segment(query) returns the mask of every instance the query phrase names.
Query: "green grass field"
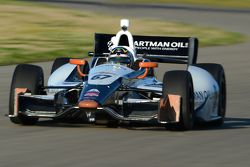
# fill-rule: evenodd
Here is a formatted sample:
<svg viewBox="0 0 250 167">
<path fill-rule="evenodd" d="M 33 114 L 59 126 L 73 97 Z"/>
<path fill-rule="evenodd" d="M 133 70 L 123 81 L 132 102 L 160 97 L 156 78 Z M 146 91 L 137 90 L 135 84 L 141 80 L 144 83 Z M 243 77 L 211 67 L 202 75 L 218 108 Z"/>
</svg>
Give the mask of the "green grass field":
<svg viewBox="0 0 250 167">
<path fill-rule="evenodd" d="M 152 3 L 177 4 L 195 5 L 204 6 L 216 7 L 231 8 L 243 8 L 250 9 L 250 0 L 199 0 L 201 1 L 197 0 L 152 0 L 120 0 L 118 1 L 112 0 L 113 2 L 126 3 Z"/>
<path fill-rule="evenodd" d="M 108 33 L 116 33 L 119 29 L 119 20 L 122 18 L 94 13 L 85 11 L 85 12 L 64 9 L 34 4 L 4 1 L 6 3 L 0 3 L 0 65 L 23 63 L 52 60 L 56 57 L 85 57 L 88 51 L 93 51 L 94 35 L 95 32 Z M 242 42 L 246 40 L 244 36 L 238 33 L 227 32 L 213 28 L 201 27 L 186 24 L 169 22 L 164 22 L 160 20 L 142 19 L 138 19 L 130 18 L 131 24 L 130 30 L 133 34 L 144 35 L 180 36 L 194 36 L 200 39 L 201 46 L 206 46 L 227 45 Z"/>
</svg>

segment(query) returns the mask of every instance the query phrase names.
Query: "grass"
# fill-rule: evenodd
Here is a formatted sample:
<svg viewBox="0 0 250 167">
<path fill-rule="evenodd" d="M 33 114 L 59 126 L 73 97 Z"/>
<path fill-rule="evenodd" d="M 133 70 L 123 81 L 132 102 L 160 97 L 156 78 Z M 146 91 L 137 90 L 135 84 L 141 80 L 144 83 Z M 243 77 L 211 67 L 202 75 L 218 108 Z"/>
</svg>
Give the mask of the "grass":
<svg viewBox="0 0 250 167">
<path fill-rule="evenodd" d="M 12 2 L 5 1 L 5 3 L 0 3 L 0 65 L 16 64 L 51 60 L 57 57 L 85 57 L 88 51 L 93 51 L 94 35 L 95 32 L 108 33 L 116 33 L 119 29 L 119 22 L 120 18 L 96 13 L 76 11 L 40 5 L 33 5 L 28 3 Z M 211 28 L 207 28 L 178 23 L 168 22 L 163 22 L 162 20 L 142 19 L 135 19 L 131 19 L 131 27 L 130 29 L 133 34 L 144 35 L 180 36 L 197 36 L 200 40 L 201 46 L 226 45 L 242 42 L 246 39 L 244 36 L 238 33 L 233 33 Z"/>
<path fill-rule="evenodd" d="M 153 0 L 155 1 L 149 0 L 120 0 L 118 1 L 112 0 L 113 2 L 126 3 L 152 3 L 177 4 L 198 5 L 201 6 L 220 7 L 229 8 L 242 8 L 249 9 L 250 7 L 250 0 L 199 0 L 201 1 L 197 0 Z"/>
</svg>

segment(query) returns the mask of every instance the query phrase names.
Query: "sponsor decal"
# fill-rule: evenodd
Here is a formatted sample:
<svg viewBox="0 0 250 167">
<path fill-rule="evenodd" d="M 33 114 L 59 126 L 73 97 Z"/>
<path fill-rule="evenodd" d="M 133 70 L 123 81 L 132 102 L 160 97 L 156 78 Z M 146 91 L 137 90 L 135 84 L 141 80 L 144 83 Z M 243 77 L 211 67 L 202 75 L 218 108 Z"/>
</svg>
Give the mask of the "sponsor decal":
<svg viewBox="0 0 250 167">
<path fill-rule="evenodd" d="M 194 95 L 196 103 L 200 104 L 199 105 L 195 110 L 197 112 L 198 112 L 204 108 L 205 105 L 206 107 L 209 97 L 210 99 L 210 93 L 211 95 L 210 91 L 196 91 L 198 92 L 194 92 Z"/>
<path fill-rule="evenodd" d="M 213 86 L 213 92 L 214 90 L 213 97 L 211 98 L 215 99 L 213 101 L 212 107 L 213 106 L 212 108 L 214 109 L 211 111 L 217 112 L 218 111 L 219 97 L 219 92 L 216 86 L 214 84 Z"/>
<path fill-rule="evenodd" d="M 67 82 L 63 82 L 63 85 L 70 85 L 75 86 L 76 84 L 77 83 Z"/>
<path fill-rule="evenodd" d="M 160 83 L 155 83 L 151 84 L 148 84 L 144 86 L 148 86 L 151 87 L 149 86 L 154 87 L 161 88 L 162 86 L 162 84 Z"/>
<path fill-rule="evenodd" d="M 91 89 L 87 91 L 84 96 L 87 97 L 98 97 L 100 92 L 99 90 L 95 89 Z"/>
<path fill-rule="evenodd" d="M 188 48 L 188 42 L 169 42 L 153 41 L 135 41 L 134 44 L 136 48 L 136 49 L 145 50 L 163 50 L 163 51 L 165 50 L 176 51 L 180 48 Z"/>
<path fill-rule="evenodd" d="M 91 80 L 100 80 L 112 77 L 111 75 L 103 74 L 99 74 L 101 75 L 96 75 L 91 78 Z"/>
<path fill-rule="evenodd" d="M 208 100 L 208 98 L 210 95 L 211 94 L 210 91 L 196 91 L 198 92 L 194 92 L 194 96 L 197 101 L 205 101 L 207 98 Z"/>
</svg>

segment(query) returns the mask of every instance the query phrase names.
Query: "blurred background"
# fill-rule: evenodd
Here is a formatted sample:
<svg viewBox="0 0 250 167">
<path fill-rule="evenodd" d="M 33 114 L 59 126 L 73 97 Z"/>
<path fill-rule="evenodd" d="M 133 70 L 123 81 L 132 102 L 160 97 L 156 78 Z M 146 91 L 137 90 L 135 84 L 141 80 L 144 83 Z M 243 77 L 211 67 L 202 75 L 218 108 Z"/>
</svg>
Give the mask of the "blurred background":
<svg viewBox="0 0 250 167">
<path fill-rule="evenodd" d="M 158 0 L 154 1 L 144 0 L 93 0 L 91 1 L 81 0 L 2 0 L 0 2 L 0 65 L 4 65 L 52 60 L 56 57 L 85 57 L 89 51 L 93 51 L 94 35 L 95 32 L 108 33 L 116 33 L 119 29 L 119 20 L 124 17 L 130 19 L 131 25 L 130 30 L 132 34 L 143 35 L 182 36 L 194 36 L 199 38 L 201 47 L 208 46 L 230 45 L 246 41 L 246 36 L 240 32 L 232 31 L 229 29 L 214 27 L 208 24 L 207 25 L 189 22 L 190 18 L 195 20 L 194 16 L 183 14 L 183 10 L 187 12 L 192 11 L 203 11 L 213 13 L 213 11 L 226 12 L 247 12 L 250 8 L 250 0 L 225 0 L 221 1 L 213 0 L 205 0 L 201 1 L 191 0 Z M 171 14 L 177 17 L 171 18 Z M 208 17 L 204 15 L 200 17 Z"/>
</svg>

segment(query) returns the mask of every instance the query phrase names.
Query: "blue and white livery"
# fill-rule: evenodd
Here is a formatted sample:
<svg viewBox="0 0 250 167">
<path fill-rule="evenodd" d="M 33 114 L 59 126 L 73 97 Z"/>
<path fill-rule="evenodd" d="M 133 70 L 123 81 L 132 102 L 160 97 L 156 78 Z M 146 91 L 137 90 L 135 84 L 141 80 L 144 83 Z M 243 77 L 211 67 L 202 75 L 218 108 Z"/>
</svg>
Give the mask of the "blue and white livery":
<svg viewBox="0 0 250 167">
<path fill-rule="evenodd" d="M 47 86 L 44 85 L 43 73 L 41 67 L 30 65 L 18 65 L 15 70 L 11 86 L 9 118 L 12 122 L 18 124 L 35 124 L 39 118 L 51 118 L 58 121 L 67 122 L 93 123 L 117 126 L 124 123 L 134 123 L 132 122 L 168 127 L 172 125 L 179 129 L 186 130 L 192 129 L 196 123 L 210 122 L 220 126 L 223 122 L 226 111 L 226 83 L 224 69 L 220 64 L 202 63 L 196 63 L 198 50 L 198 39 L 190 37 L 137 36 L 132 34 L 128 31 L 129 21 L 124 18 L 121 22 L 121 30 L 116 34 L 95 34 L 95 52 L 88 54 L 93 57 L 90 66 L 87 60 L 79 59 L 59 58 L 55 60 Z M 154 69 L 158 67 L 158 63 L 172 63 L 185 64 L 187 70 L 175 70 L 165 71 L 164 78 L 159 80 L 155 76 L 155 71 Z"/>
</svg>

